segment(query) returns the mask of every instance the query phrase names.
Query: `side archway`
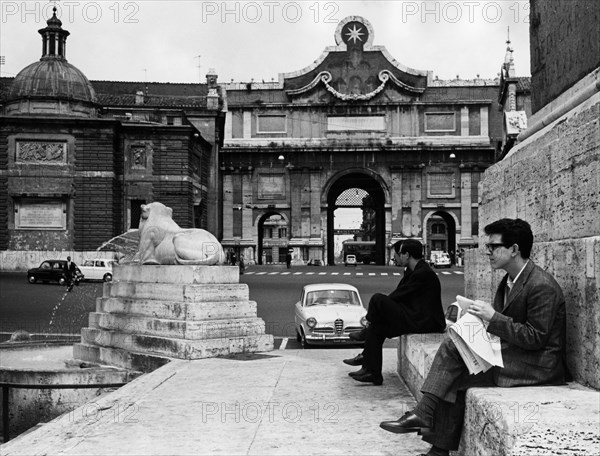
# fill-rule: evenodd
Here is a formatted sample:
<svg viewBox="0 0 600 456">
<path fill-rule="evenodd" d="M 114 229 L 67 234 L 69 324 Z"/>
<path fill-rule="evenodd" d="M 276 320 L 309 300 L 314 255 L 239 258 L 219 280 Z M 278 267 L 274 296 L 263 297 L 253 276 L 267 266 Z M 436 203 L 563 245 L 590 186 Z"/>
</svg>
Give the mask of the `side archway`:
<svg viewBox="0 0 600 456">
<path fill-rule="evenodd" d="M 287 214 L 274 211 L 269 211 L 259 216 L 256 222 L 257 230 L 257 253 L 256 262 L 260 265 L 267 263 L 278 263 L 285 262 L 285 255 L 287 252 L 289 240 L 289 220 Z"/>
<path fill-rule="evenodd" d="M 457 229 L 460 225 L 457 217 L 454 213 L 441 210 L 428 212 L 423 221 L 423 240 L 426 250 L 425 254 L 428 259 L 432 250 L 441 250 L 446 251 L 450 256 L 453 263 L 455 259 L 455 253 L 457 234 Z"/>
</svg>

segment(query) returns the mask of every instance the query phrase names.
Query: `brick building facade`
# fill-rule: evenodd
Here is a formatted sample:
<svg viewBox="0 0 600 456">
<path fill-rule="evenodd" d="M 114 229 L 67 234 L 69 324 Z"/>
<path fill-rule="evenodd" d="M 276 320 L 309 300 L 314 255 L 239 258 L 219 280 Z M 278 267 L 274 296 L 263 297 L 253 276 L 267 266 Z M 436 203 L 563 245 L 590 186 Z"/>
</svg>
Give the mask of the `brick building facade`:
<svg viewBox="0 0 600 456">
<path fill-rule="evenodd" d="M 199 227 L 218 232 L 219 200 L 214 191 L 217 177 L 214 171 L 222 127 L 221 100 L 215 74 L 209 73 L 206 84 L 169 84 L 90 81 L 75 67 L 67 62 L 65 54 L 67 33 L 55 14 L 42 31 L 42 58 L 24 69 L 14 78 L 2 78 L 2 112 L 0 130 L 0 251 L 4 251 L 2 269 L 18 269 L 46 258 L 72 253 L 78 261 L 82 255 L 90 255 L 107 240 L 138 226 L 141 204 L 157 200 L 173 208 L 175 221 L 184 227 Z"/>
</svg>

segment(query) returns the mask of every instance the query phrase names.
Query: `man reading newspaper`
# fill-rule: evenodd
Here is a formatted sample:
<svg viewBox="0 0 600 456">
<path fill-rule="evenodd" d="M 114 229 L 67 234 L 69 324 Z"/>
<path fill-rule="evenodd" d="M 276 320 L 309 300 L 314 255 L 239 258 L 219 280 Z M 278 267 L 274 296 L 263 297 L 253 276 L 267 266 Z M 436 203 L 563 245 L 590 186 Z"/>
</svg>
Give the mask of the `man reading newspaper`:
<svg viewBox="0 0 600 456">
<path fill-rule="evenodd" d="M 486 323 L 488 333 L 499 338 L 503 367 L 494 366 L 475 375 L 471 375 L 457 347 L 451 338 L 447 338 L 440 346 L 422 388 L 423 396 L 414 410 L 394 421 L 384 421 L 380 425 L 383 429 L 396 433 L 420 432 L 424 440 L 433 445 L 426 456 L 447 456 L 450 450 L 458 449 L 464 419 L 465 393 L 466 389 L 473 386 L 498 386 L 502 387 L 564 383 L 567 373 L 565 363 L 565 302 L 561 288 L 552 276 L 536 265 L 529 259 L 533 241 L 533 234 L 528 223 L 519 219 L 503 219 L 485 226 L 485 234 L 490 238 L 485 246 L 492 269 L 503 269 L 507 273 L 500 283 L 492 305 L 482 301 L 471 302 L 466 312 Z"/>
</svg>

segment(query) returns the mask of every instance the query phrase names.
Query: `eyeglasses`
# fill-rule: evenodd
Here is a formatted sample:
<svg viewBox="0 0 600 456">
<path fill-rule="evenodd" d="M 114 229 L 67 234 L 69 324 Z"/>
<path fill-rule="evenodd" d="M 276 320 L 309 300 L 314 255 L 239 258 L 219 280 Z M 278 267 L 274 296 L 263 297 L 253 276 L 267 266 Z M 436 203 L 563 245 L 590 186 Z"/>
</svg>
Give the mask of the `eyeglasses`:
<svg viewBox="0 0 600 456">
<path fill-rule="evenodd" d="M 494 253 L 498 247 L 505 247 L 507 246 L 503 243 L 487 243 L 483 245 L 485 246 L 485 247 L 489 253 Z"/>
</svg>

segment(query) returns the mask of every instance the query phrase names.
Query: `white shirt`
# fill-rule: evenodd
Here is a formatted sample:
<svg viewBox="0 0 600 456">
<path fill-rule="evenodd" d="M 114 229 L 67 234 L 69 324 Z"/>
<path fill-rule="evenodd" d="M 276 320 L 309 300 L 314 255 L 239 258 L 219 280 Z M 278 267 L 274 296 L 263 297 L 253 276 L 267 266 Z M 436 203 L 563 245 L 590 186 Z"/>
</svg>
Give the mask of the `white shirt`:
<svg viewBox="0 0 600 456">
<path fill-rule="evenodd" d="M 509 295 L 512 288 L 518 279 L 520 275 L 527 265 L 529 261 L 528 259 L 525 264 L 519 272 L 515 277 L 514 280 L 510 278 L 510 275 L 508 276 L 506 286 L 504 303 L 506 304 Z"/>
</svg>

